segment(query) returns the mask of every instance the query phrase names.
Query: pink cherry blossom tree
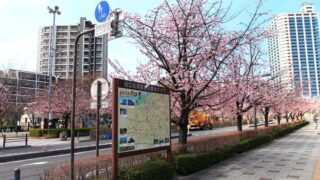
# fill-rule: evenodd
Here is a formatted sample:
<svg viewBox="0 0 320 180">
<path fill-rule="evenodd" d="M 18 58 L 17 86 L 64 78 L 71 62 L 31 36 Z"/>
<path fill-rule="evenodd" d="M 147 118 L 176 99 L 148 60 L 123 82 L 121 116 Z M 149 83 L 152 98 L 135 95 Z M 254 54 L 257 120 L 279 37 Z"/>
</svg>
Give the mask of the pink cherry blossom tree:
<svg viewBox="0 0 320 180">
<path fill-rule="evenodd" d="M 54 85 L 52 89 L 51 103 L 51 107 L 53 115 L 54 116 L 64 120 L 64 125 L 66 129 L 70 125 L 69 121 L 72 109 L 72 85 L 71 81 L 60 81 Z M 76 106 L 76 116 L 82 115 L 89 110 L 90 102 L 90 97 L 89 92 L 78 86 L 76 90 L 77 91 Z M 48 112 L 48 91 L 46 90 L 44 91 L 40 91 L 35 95 L 35 100 L 32 104 L 35 115 L 36 114 L 44 116 L 47 116 Z"/>
<path fill-rule="evenodd" d="M 229 18 L 227 17 L 228 11 L 223 9 L 222 1 L 194 0 L 165 0 L 160 5 L 151 11 L 143 18 L 138 15 L 127 15 L 124 24 L 128 32 L 130 37 L 134 39 L 139 50 L 149 59 L 145 66 L 140 66 L 140 78 L 147 78 L 156 81 L 163 86 L 169 89 L 173 95 L 174 99 L 174 106 L 175 114 L 180 119 L 176 122 L 179 126 L 179 142 L 181 151 L 187 151 L 187 128 L 189 113 L 193 110 L 199 108 L 204 108 L 220 106 L 225 100 L 218 99 L 222 92 L 222 88 L 219 77 L 224 75 L 220 72 L 224 67 L 228 59 L 236 49 L 246 43 L 244 39 L 251 34 L 257 31 L 257 20 L 263 15 L 257 12 L 262 4 L 259 0 L 256 10 L 251 17 L 250 21 L 245 25 L 243 29 L 238 31 L 228 30 L 225 26 Z M 123 68 L 118 70 L 123 73 Z M 148 78 L 151 74 L 153 78 Z"/>
<path fill-rule="evenodd" d="M 270 91 L 272 91 L 272 97 L 268 98 L 267 103 L 267 104 L 270 108 L 271 113 L 277 120 L 277 124 L 280 124 L 282 114 L 284 113 L 285 105 L 286 98 L 285 100 L 286 95 L 285 93 L 281 91 L 282 90 L 277 87 L 273 86 L 271 86 Z"/>
<path fill-rule="evenodd" d="M 11 99 L 10 93 L 9 89 L 4 86 L 3 81 L 0 81 L 0 125 L 2 125 L 4 121 L 4 119 L 3 118 L 9 113 L 11 108 L 14 107 L 15 104 L 10 101 Z"/>
<path fill-rule="evenodd" d="M 227 61 L 227 66 L 225 73 L 228 75 L 224 77 L 226 86 L 229 94 L 234 94 L 234 98 L 230 101 L 227 104 L 224 108 L 229 111 L 234 116 L 236 116 L 237 122 L 238 131 L 242 131 L 242 125 L 243 115 L 251 110 L 255 105 L 256 107 L 264 103 L 265 103 L 263 97 L 266 92 L 268 92 L 267 87 L 269 86 L 268 82 L 264 78 L 265 74 L 258 71 L 258 69 L 263 67 L 261 55 L 262 55 L 261 50 L 259 44 L 264 37 L 265 37 L 265 33 L 260 30 L 258 34 L 250 34 L 252 35 L 245 38 L 246 44 L 238 48 L 234 53 Z"/>
</svg>

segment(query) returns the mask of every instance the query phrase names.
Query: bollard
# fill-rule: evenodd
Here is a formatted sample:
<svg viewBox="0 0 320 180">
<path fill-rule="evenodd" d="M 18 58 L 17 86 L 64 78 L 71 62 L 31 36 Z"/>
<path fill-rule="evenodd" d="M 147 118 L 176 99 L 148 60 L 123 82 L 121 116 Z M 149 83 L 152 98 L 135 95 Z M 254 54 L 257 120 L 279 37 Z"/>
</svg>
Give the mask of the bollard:
<svg viewBox="0 0 320 180">
<path fill-rule="evenodd" d="M 3 137 L 3 148 L 5 148 L 6 136 L 5 134 Z"/>
<path fill-rule="evenodd" d="M 17 167 L 14 171 L 13 180 L 20 180 L 20 169 L 18 168 Z"/>
</svg>

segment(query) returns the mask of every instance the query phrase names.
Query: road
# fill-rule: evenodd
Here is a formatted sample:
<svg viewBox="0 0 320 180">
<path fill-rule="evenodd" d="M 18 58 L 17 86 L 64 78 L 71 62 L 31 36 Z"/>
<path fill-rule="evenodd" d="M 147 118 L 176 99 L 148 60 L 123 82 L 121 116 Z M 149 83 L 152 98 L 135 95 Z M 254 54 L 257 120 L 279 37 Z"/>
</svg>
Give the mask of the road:
<svg viewBox="0 0 320 180">
<path fill-rule="evenodd" d="M 65 155 L 61 155 L 49 157 L 38 158 L 18 161 L 9 162 L 5 163 L 0 163 L 0 179 L 7 180 L 12 179 L 13 175 L 13 171 L 16 167 L 21 169 L 21 179 L 26 180 L 32 180 L 39 179 L 39 174 L 43 173 L 45 169 L 49 169 L 54 166 L 58 164 L 68 163 L 70 160 L 70 153 Z M 232 126 L 230 127 L 218 128 L 211 130 L 205 130 L 199 131 L 201 130 L 189 131 L 193 135 L 188 138 L 195 138 L 199 136 L 204 136 L 213 134 L 217 134 L 237 130 L 237 126 Z M 82 152 L 75 154 L 75 160 L 77 160 L 89 157 L 95 157 L 95 150 L 93 151 Z M 110 149 L 104 149 L 100 150 L 101 154 L 105 152 L 110 151 Z M 249 126 L 243 126 L 243 129 L 249 129 Z"/>
<path fill-rule="evenodd" d="M 52 157 L 47 157 L 31 159 L 26 160 L 16 161 L 4 163 L 0 163 L 0 179 L 3 180 L 8 180 L 13 178 L 13 170 L 16 168 L 20 168 L 21 172 L 21 179 L 24 180 L 33 180 L 40 179 L 39 174 L 43 173 L 45 169 L 49 169 L 54 166 L 58 164 L 61 164 L 66 163 L 70 161 L 70 154 L 66 154 L 64 155 L 60 155 Z M 75 155 L 75 159 L 77 160 L 95 156 L 95 149 L 94 151 L 90 151 L 77 153 Z M 109 149 L 102 149 L 101 151 L 100 149 L 100 154 L 106 153 L 107 152 L 111 150 Z"/>
</svg>

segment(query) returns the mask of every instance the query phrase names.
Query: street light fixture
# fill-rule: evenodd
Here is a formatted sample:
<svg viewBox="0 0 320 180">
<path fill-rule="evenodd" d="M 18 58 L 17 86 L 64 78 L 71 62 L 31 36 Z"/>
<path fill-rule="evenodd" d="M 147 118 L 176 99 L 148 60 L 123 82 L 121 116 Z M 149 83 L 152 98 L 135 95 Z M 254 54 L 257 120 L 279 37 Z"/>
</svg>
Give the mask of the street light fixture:
<svg viewBox="0 0 320 180">
<path fill-rule="evenodd" d="M 55 44 L 56 46 L 55 39 L 56 41 L 55 32 L 56 27 L 55 22 L 56 14 L 60 15 L 61 13 L 61 11 L 59 11 L 59 7 L 57 6 L 53 7 L 55 8 L 53 9 L 48 6 L 47 8 L 50 14 L 52 13 L 53 15 L 53 19 L 52 34 L 52 42 L 50 56 L 51 58 L 49 66 L 50 75 L 49 84 L 48 101 L 48 137 L 50 134 L 49 135 L 50 123 L 51 118 L 52 120 L 51 103 L 52 85 L 52 69 L 53 63 L 55 60 L 55 47 L 56 49 Z"/>
</svg>

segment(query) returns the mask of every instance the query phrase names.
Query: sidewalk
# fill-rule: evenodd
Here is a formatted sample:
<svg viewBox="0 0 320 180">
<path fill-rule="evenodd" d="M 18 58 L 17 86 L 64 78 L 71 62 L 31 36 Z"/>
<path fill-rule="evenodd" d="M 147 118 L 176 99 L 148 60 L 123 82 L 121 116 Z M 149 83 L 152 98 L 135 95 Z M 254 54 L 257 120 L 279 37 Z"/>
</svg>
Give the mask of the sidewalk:
<svg viewBox="0 0 320 180">
<path fill-rule="evenodd" d="M 316 130 L 315 125 L 312 123 L 291 134 L 260 147 L 242 154 L 197 173 L 183 177 L 175 177 L 175 180 L 194 180 L 192 179 L 207 180 L 211 179 L 220 180 L 235 180 L 233 179 L 242 180 L 276 180 L 293 179 L 310 180 L 313 178 L 314 180 L 319 179 L 320 164 L 318 164 L 318 168 L 316 168 L 320 155 L 320 129 Z"/>
</svg>

